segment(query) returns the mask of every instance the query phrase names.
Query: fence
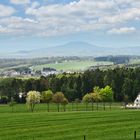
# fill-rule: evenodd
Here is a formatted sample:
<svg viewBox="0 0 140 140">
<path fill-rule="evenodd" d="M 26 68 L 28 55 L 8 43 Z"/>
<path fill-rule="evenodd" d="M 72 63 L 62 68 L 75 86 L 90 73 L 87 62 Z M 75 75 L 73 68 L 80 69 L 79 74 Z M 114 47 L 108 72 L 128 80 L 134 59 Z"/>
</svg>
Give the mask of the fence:
<svg viewBox="0 0 140 140">
<path fill-rule="evenodd" d="M 122 101 L 118 103 L 114 102 L 110 103 L 109 102 L 103 103 L 104 102 L 95 103 L 91 104 L 93 103 L 84 104 L 86 103 L 78 103 L 72 102 L 74 103 L 68 103 L 70 104 L 66 105 L 65 110 L 64 108 L 61 104 L 60 106 L 60 110 L 59 110 L 60 112 L 69 111 L 98 111 L 103 110 L 101 111 L 108 110 L 120 110 L 122 106 L 124 109 Z M 25 104 L 18 104 L 14 106 L 13 111 L 14 112 L 27 112 L 29 111 L 27 105 Z M 43 103 L 39 104 L 36 104 L 35 106 L 35 110 L 33 111 L 37 112 L 42 111 L 46 111 L 48 110 L 47 108 L 47 104 Z M 1 113 L 8 112 L 6 113 L 11 112 L 11 108 L 7 105 L 0 105 L 0 111 Z M 49 112 L 55 112 L 59 111 L 57 109 L 57 104 L 52 103 L 49 105 Z"/>
<path fill-rule="evenodd" d="M 136 131 L 134 131 L 134 138 L 132 140 L 140 140 L 140 138 L 137 137 L 137 132 Z M 82 135 L 80 140 L 88 140 L 88 137 L 87 137 L 88 135 L 83 135 L 83 136 Z M 32 140 L 37 140 L 34 138 Z M 94 138 L 92 140 L 94 140 Z M 122 140 L 124 140 L 123 138 Z M 132 133 L 133 134 L 133 133 Z M 90 139 L 91 140 L 91 139 Z M 96 140 L 96 139 L 95 140 Z"/>
<path fill-rule="evenodd" d="M 137 136 L 137 131 L 134 131 L 134 140 L 140 140 L 140 136 L 138 134 Z"/>
<path fill-rule="evenodd" d="M 137 132 L 135 130 L 134 132 L 134 140 L 138 140 L 137 136 Z M 85 134 L 83 137 L 83 140 L 88 140 Z M 139 140 L 140 140 L 140 139 L 139 138 Z"/>
</svg>

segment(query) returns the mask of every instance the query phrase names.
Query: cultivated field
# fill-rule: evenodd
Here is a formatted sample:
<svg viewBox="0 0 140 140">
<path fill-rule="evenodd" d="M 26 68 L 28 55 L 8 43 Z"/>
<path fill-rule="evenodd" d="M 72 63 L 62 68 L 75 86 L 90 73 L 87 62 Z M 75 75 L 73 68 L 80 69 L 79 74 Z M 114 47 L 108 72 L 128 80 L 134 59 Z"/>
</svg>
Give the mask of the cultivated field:
<svg viewBox="0 0 140 140">
<path fill-rule="evenodd" d="M 85 109 L 85 105 L 80 103 L 76 112 L 76 105 L 69 104 L 67 108 L 67 112 L 63 112 L 61 107 L 61 112 L 52 112 L 52 111 L 56 111 L 56 106 L 51 104 L 50 109 L 51 107 L 51 112 L 46 112 L 46 104 L 41 104 L 36 106 L 35 112 L 32 113 L 27 111 L 26 105 L 15 105 L 13 114 L 11 111 L 11 108 L 6 105 L 0 105 L 0 140 L 84 140 L 83 135 L 86 135 L 86 140 L 133 140 L 133 133 L 135 129 L 140 133 L 140 110 L 125 110 L 120 108 L 120 104 L 113 104 L 112 109 L 107 105 L 105 111 L 100 103 L 98 112 L 95 105 L 93 112 L 89 106 L 88 111 L 84 111 Z M 140 134 L 139 137 L 140 140 Z"/>
<path fill-rule="evenodd" d="M 35 70 L 41 70 L 46 67 L 50 67 L 55 69 L 58 70 L 85 70 L 89 68 L 91 66 L 107 65 L 113 65 L 113 63 L 111 62 L 106 62 L 102 61 L 102 62 L 91 61 L 85 60 L 87 61 L 82 61 L 74 60 L 76 61 L 72 60 L 74 61 L 70 61 L 59 63 L 55 63 L 40 65 L 33 66 L 31 67 Z"/>
<path fill-rule="evenodd" d="M 131 59 L 129 63 L 130 64 L 140 64 L 140 59 Z"/>
</svg>

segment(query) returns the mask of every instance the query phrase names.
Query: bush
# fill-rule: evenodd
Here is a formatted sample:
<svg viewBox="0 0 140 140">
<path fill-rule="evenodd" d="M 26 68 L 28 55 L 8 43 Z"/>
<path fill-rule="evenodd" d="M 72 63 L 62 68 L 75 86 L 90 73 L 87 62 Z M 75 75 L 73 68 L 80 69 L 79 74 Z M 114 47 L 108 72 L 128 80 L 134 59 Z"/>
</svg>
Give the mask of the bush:
<svg viewBox="0 0 140 140">
<path fill-rule="evenodd" d="M 8 97 L 6 96 L 0 96 L 0 103 L 3 104 L 7 104 L 8 102 Z"/>
</svg>

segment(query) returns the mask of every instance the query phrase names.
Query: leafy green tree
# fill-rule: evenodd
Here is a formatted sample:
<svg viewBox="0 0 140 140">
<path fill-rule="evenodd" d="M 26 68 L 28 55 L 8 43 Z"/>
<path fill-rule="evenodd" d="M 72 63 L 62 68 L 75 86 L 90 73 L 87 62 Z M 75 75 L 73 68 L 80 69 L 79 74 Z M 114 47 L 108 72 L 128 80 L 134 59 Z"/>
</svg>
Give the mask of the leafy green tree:
<svg viewBox="0 0 140 140">
<path fill-rule="evenodd" d="M 11 78 L 3 78 L 5 79 L 1 79 L 0 82 L 0 94 L 6 96 L 7 96 L 10 100 L 12 96 L 13 98 L 16 94 L 17 93 L 20 91 L 18 90 L 22 87 L 21 83 L 22 85 L 22 80 L 21 79 Z"/>
<path fill-rule="evenodd" d="M 49 105 L 52 100 L 53 94 L 54 93 L 50 90 L 46 90 L 48 91 L 43 91 L 42 94 L 41 98 L 43 102 L 47 103 L 47 109 L 49 113 Z"/>
<path fill-rule="evenodd" d="M 87 94 L 83 97 L 82 101 L 86 104 L 86 112 L 88 109 L 88 105 L 91 101 L 91 94 Z"/>
<path fill-rule="evenodd" d="M 103 103 L 104 109 L 105 111 L 105 102 L 110 102 L 110 103 L 114 100 L 113 97 L 113 91 L 111 87 L 110 86 L 106 86 L 106 87 L 101 89 L 100 93 Z"/>
<path fill-rule="evenodd" d="M 5 104 L 7 104 L 8 100 L 8 97 L 6 96 L 0 96 L 0 103 Z"/>
<path fill-rule="evenodd" d="M 124 82 L 124 78 L 126 73 L 127 73 L 127 70 L 126 70 L 122 68 L 117 68 L 113 70 L 113 76 L 111 85 L 114 92 L 114 96 L 115 100 L 122 101 L 123 101 L 123 96 L 122 92 L 123 88 L 122 86 Z"/>
<path fill-rule="evenodd" d="M 100 86 L 96 86 L 93 88 L 93 92 L 91 94 L 90 92 L 92 105 L 92 111 L 93 109 L 94 102 L 96 102 L 96 107 L 98 111 L 98 103 L 102 100 L 100 94 L 100 90 L 102 90 L 98 87 Z"/>
<path fill-rule="evenodd" d="M 133 89 L 131 95 L 129 95 L 129 99 L 130 101 L 134 101 L 136 99 L 137 95 L 140 91 L 140 85 L 139 87 L 140 83 L 140 80 L 137 79 L 133 81 Z M 131 86 L 132 86 L 132 85 L 131 84 Z"/>
<path fill-rule="evenodd" d="M 113 101 L 113 91 L 111 87 L 110 86 L 106 86 L 106 87 L 101 89 L 100 92 L 100 96 L 101 94 L 102 101 L 106 102 L 110 102 Z"/>
<path fill-rule="evenodd" d="M 103 71 L 99 69 L 93 70 L 88 70 L 83 73 L 77 73 L 69 74 L 65 73 L 57 75 L 50 75 L 47 77 L 42 77 L 38 79 L 34 78 L 25 79 L 13 78 L 1 78 L 0 81 L 0 96 L 7 96 L 9 100 L 13 96 L 16 102 L 20 102 L 18 93 L 22 92 L 28 93 L 26 92 L 34 90 L 37 91 L 45 91 L 49 89 L 51 89 L 55 94 L 57 90 L 63 92 L 69 101 L 74 101 L 78 98 L 80 100 L 82 99 L 86 92 L 87 93 L 96 93 L 97 89 L 93 92 L 93 87 L 96 86 L 100 86 L 97 88 L 103 88 L 107 85 L 109 85 L 112 89 L 114 93 L 113 95 L 115 101 L 123 101 L 124 99 L 124 95 L 128 95 L 130 101 L 134 101 L 136 97 L 140 90 L 140 68 L 134 68 L 136 69 L 122 67 L 122 68 L 116 67 L 118 68 L 110 69 Z M 25 102 L 25 95 L 24 97 L 22 102 Z"/>
<path fill-rule="evenodd" d="M 131 98 L 131 94 L 133 93 L 133 87 L 130 85 L 133 85 L 133 81 L 131 79 L 127 78 L 126 79 L 125 77 L 124 82 L 122 86 L 122 93 L 124 97 L 125 97 L 127 94 L 129 99 L 129 95 Z M 124 98 L 123 97 L 123 99 L 124 99 Z"/>
<path fill-rule="evenodd" d="M 28 105 L 30 110 L 32 111 L 30 112 L 33 112 L 36 104 L 39 103 L 40 103 L 40 101 L 41 97 L 40 92 L 36 91 L 29 91 L 27 94 L 26 101 L 27 105 Z"/>
<path fill-rule="evenodd" d="M 63 101 L 63 100 L 65 97 L 63 93 L 62 92 L 58 92 L 54 94 L 52 100 L 55 104 L 56 102 L 58 113 L 60 110 L 60 105 Z"/>
<path fill-rule="evenodd" d="M 74 90 L 76 94 L 74 99 L 79 98 L 81 101 L 82 97 L 82 87 L 81 89 L 82 85 L 82 82 L 81 75 L 78 75 L 76 79 L 75 80 L 74 86 Z M 73 99 L 73 101 L 74 101 L 74 100 Z"/>
<path fill-rule="evenodd" d="M 92 111 L 93 109 L 93 103 L 96 102 L 97 107 L 96 107 L 98 111 L 98 104 L 102 99 L 100 95 L 100 91 L 98 94 L 97 90 L 95 93 L 90 93 L 92 104 Z"/>
<path fill-rule="evenodd" d="M 93 88 L 93 92 L 99 94 L 100 94 L 100 90 L 102 90 L 98 87 L 100 86 L 96 86 Z"/>
<path fill-rule="evenodd" d="M 74 89 L 70 89 L 68 85 L 67 84 L 63 84 L 63 87 L 62 85 L 61 90 L 69 101 L 73 101 L 74 100 L 76 95 L 76 91 Z"/>
<path fill-rule="evenodd" d="M 64 97 L 61 103 L 62 107 L 63 105 L 64 113 L 66 110 L 66 105 L 70 102 L 68 102 L 67 98 Z"/>
<path fill-rule="evenodd" d="M 124 95 L 124 106 L 126 110 L 126 105 L 127 105 L 129 100 L 129 96 L 128 95 Z"/>
</svg>

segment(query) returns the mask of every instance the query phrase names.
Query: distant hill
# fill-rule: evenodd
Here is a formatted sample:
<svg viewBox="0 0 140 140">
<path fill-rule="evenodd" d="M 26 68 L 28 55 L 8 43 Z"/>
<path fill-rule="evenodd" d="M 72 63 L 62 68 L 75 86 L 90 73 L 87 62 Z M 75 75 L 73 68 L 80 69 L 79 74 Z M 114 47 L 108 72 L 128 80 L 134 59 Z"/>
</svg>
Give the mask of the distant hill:
<svg viewBox="0 0 140 140">
<path fill-rule="evenodd" d="M 41 48 L 28 51 L 24 50 L 19 51 L 14 53 L 8 54 L 9 57 L 19 57 L 24 58 L 35 57 L 39 57 L 62 56 L 93 56 L 97 57 L 99 56 L 116 55 L 140 55 L 140 47 L 130 47 L 118 48 L 102 47 L 91 44 L 84 42 L 69 42 L 69 43 L 62 45 L 49 47 L 47 48 Z M 4 54 L 3 55 L 4 57 Z"/>
</svg>

